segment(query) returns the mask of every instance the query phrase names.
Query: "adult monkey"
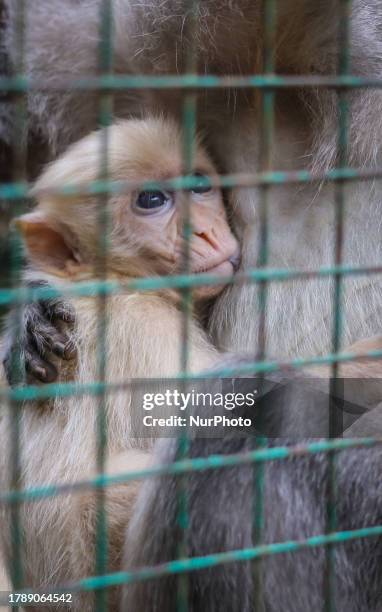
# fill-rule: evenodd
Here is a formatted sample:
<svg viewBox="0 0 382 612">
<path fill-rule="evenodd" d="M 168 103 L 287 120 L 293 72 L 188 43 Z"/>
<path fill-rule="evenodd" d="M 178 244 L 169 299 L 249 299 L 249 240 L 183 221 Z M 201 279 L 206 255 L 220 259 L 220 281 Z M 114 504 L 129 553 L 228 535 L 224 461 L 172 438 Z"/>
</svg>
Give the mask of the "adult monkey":
<svg viewBox="0 0 382 612">
<path fill-rule="evenodd" d="M 32 0 L 26 5 L 26 75 L 52 85 L 61 79 L 97 73 L 100 1 Z M 114 44 L 114 69 L 116 73 L 175 74 L 185 70 L 187 49 L 191 41 L 188 33 L 189 3 L 185 0 L 134 2 L 115 0 L 113 7 L 115 29 Z M 313 268 L 334 262 L 335 222 L 333 185 L 273 187 L 269 214 L 270 238 L 268 264 L 274 266 L 290 267 L 302 265 Z M 334 166 L 337 158 L 337 96 L 333 90 L 301 88 L 277 93 L 275 142 L 272 164 L 277 169 L 326 169 Z M 195 34 L 199 73 L 242 74 L 262 72 L 262 2 L 249 0 L 205 0 L 198 5 Z M 329 350 L 332 331 L 332 279 L 321 279 L 273 285 L 269 289 L 267 305 L 267 345 L 270 353 L 278 356 L 307 355 Z M 336 74 L 338 60 L 338 0 L 281 0 L 278 9 L 278 25 L 275 39 L 277 72 L 291 74 Z M 199 123 L 205 130 L 209 147 L 225 172 L 252 171 L 260 168 L 260 98 L 248 91 L 204 92 L 199 97 Z M 74 139 L 94 126 L 97 120 L 97 96 L 71 92 L 35 91 L 27 95 L 32 127 L 48 140 L 52 156 Z M 378 182 L 353 184 L 347 190 L 343 262 L 354 265 L 373 264 L 381 260 L 380 220 L 382 208 Z M 253 351 L 258 337 L 257 287 L 232 287 L 216 302 L 209 325 L 217 342 L 228 350 Z M 348 161 L 354 165 L 374 167 L 379 163 L 381 96 L 378 90 L 358 90 L 347 93 L 349 104 L 349 134 Z M 358 277 L 344 279 L 344 326 L 342 338 L 344 346 L 379 332 L 381 324 L 381 287 L 376 277 Z M 351 55 L 352 73 L 379 77 L 381 70 L 380 0 L 354 0 L 351 18 Z M 243 244 L 242 268 L 256 265 L 259 241 L 259 189 L 236 189 L 232 199 L 233 222 Z M 54 373 L 42 359 L 44 342 L 40 342 L 37 352 L 33 339 L 49 338 L 42 323 L 36 322 L 36 306 L 28 306 L 25 310 L 27 368 L 42 378 L 54 378 Z M 145 108 L 164 106 L 167 112 L 179 113 L 180 95 L 153 92 L 145 98 Z M 140 113 L 143 100 L 129 94 L 116 94 L 115 113 L 119 116 Z M 6 44 L 8 56 L 16 58 L 15 30 L 16 0 L 5 0 L 9 15 Z"/>
</svg>

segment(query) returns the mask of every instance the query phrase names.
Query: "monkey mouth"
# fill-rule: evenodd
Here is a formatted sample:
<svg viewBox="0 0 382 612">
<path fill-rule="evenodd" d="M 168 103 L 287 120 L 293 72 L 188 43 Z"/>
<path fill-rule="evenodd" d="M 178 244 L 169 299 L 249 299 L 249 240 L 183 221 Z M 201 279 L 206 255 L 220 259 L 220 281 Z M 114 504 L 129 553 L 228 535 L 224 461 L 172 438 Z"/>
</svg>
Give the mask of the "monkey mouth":
<svg viewBox="0 0 382 612">
<path fill-rule="evenodd" d="M 202 268 L 194 270 L 194 273 L 201 274 L 215 274 L 224 276 L 228 276 L 237 271 L 240 261 L 238 257 L 234 256 L 220 262 L 207 268 Z"/>
<path fill-rule="evenodd" d="M 241 258 L 239 254 L 235 254 L 229 258 L 229 262 L 231 263 L 235 273 L 236 272 L 237 272 L 240 266 L 241 260 Z"/>
</svg>

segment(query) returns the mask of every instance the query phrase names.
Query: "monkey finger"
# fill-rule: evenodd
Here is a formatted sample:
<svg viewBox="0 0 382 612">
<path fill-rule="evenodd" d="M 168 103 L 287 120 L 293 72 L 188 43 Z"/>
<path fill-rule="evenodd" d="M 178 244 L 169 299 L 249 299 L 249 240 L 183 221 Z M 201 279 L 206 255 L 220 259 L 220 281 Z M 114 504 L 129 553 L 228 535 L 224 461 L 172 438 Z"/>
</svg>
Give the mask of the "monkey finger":
<svg viewBox="0 0 382 612">
<path fill-rule="evenodd" d="M 64 334 L 59 333 L 52 328 L 52 333 L 48 336 L 46 336 L 42 339 L 40 335 L 35 339 L 36 345 L 38 342 L 38 347 L 40 356 L 45 357 L 47 352 L 51 352 L 62 359 L 67 360 L 71 360 L 75 358 L 76 354 L 76 348 L 74 342 Z"/>
<path fill-rule="evenodd" d="M 58 374 L 57 370 L 54 365 L 44 360 L 40 357 L 34 353 L 30 353 L 29 351 L 25 351 L 25 368 L 29 378 L 29 382 L 33 382 L 34 379 L 40 382 L 46 383 L 50 383 L 54 382 L 58 378 Z"/>
<path fill-rule="evenodd" d="M 65 333 L 61 333 L 54 325 L 41 315 L 33 320 L 33 324 L 28 324 L 28 340 L 27 347 L 30 353 L 37 353 L 37 356 L 45 358 L 48 352 L 52 352 L 62 359 L 69 360 L 74 358 L 76 354 L 74 343 L 68 337 Z"/>
<path fill-rule="evenodd" d="M 66 336 L 60 335 L 53 342 L 51 348 L 52 352 L 56 355 L 60 357 L 65 360 L 71 360 L 75 358 L 77 354 L 77 350 L 73 340 L 67 338 Z"/>
<path fill-rule="evenodd" d="M 51 320 L 58 319 L 70 325 L 72 325 L 75 321 L 75 312 L 73 307 L 70 303 L 58 298 L 42 301 L 41 304 L 47 317 Z"/>
</svg>

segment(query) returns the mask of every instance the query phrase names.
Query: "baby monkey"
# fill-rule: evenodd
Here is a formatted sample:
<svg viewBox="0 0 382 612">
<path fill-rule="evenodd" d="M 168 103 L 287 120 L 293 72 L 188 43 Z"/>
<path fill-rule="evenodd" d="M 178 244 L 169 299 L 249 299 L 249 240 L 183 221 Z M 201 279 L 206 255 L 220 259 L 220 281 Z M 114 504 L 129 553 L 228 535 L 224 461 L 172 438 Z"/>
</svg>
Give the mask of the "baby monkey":
<svg viewBox="0 0 382 612">
<path fill-rule="evenodd" d="M 189 197 L 192 229 L 190 241 L 190 269 L 192 273 L 210 272 L 225 277 L 232 274 L 238 257 L 238 244 L 228 225 L 221 191 L 207 186 L 201 179 L 199 185 L 189 192 L 135 190 L 110 196 L 106 205 L 109 221 L 108 251 L 105 263 L 107 279 L 118 281 L 172 274 L 180 270 L 183 254 L 183 232 L 182 209 L 185 197 Z M 54 192 L 65 184 L 85 184 L 98 178 L 101 155 L 101 132 L 95 132 L 73 145 L 44 171 L 31 192 L 38 205 L 32 212 L 17 219 L 16 224 L 24 240 L 28 263 L 25 278 L 28 282 L 38 279 L 63 289 L 79 281 L 97 279 L 97 267 L 100 260 L 99 199 L 96 195 L 65 197 Z M 182 315 L 178 293 L 170 289 L 150 292 L 127 291 L 109 296 L 106 306 L 106 382 L 119 384 L 133 378 L 162 378 L 176 376 L 181 370 Z M 96 472 L 97 397 L 87 394 L 28 403 L 21 411 L 21 459 L 22 483 L 26 488 L 55 483 L 71 483 L 92 477 Z M 20 511 L 25 543 L 22 554 L 26 584 L 34 589 L 78 579 L 96 572 L 94 557 L 97 514 L 95 493 L 82 491 L 23 504 Z M 150 180 L 165 180 L 182 174 L 182 138 L 178 126 L 170 120 L 152 118 L 144 120 L 125 120 L 108 128 L 108 166 L 111 180 L 132 181 L 136 184 Z M 118 389 L 104 398 L 108 434 L 106 472 L 115 474 L 145 467 L 151 455 L 152 440 L 141 438 L 133 417 L 132 392 Z M 60 379 L 85 384 L 99 380 L 99 364 L 97 359 L 99 302 L 96 296 L 73 298 L 76 321 L 69 335 L 77 348 L 77 360 L 69 367 L 60 367 Z M 138 484 L 130 483 L 107 488 L 106 505 L 109 527 L 109 570 L 114 571 L 120 567 L 124 536 Z M 213 367 L 219 361 L 219 354 L 194 314 L 189 327 L 189 370 L 194 373 Z M 9 487 L 11 426 L 5 409 L 0 422 L 0 485 L 3 490 Z M 216 176 L 214 164 L 198 142 L 194 157 L 195 177 Z M 1 536 L 5 555 L 11 564 L 10 511 L 1 506 Z M 193 293 L 196 306 L 220 293 L 223 289 L 223 285 L 197 288 Z M 72 610 L 90 611 L 94 609 L 93 595 L 83 594 L 73 604 Z"/>
</svg>

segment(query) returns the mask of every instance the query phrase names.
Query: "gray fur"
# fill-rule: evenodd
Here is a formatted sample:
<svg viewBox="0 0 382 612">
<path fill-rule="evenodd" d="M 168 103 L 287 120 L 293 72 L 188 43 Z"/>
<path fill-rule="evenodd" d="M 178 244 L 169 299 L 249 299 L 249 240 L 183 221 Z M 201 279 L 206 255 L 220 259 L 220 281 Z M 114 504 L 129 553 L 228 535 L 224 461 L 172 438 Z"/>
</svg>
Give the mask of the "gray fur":
<svg viewBox="0 0 382 612">
<path fill-rule="evenodd" d="M 63 79 L 97 74 L 101 0 L 30 0 L 26 5 L 26 50 L 25 63 L 27 76 L 51 86 Z M 188 6 L 186 0 L 144 1 L 117 0 L 112 4 L 115 26 L 113 71 L 118 74 L 143 73 L 176 73 L 185 70 L 185 55 L 190 42 Z M 202 73 L 244 73 L 261 71 L 260 55 L 262 43 L 261 2 L 247 0 L 204 0 L 198 7 L 196 35 L 199 68 Z M 276 38 L 278 71 L 296 73 L 335 74 L 338 61 L 337 44 L 338 0 L 325 0 L 318 4 L 309 0 L 279 1 L 279 26 Z M 54 153 L 92 129 L 97 122 L 97 94 L 30 92 L 28 102 L 32 129 L 44 133 Z M 351 27 L 351 57 L 353 73 L 365 76 L 380 76 L 382 51 L 380 0 L 354 0 Z M 378 90 L 356 90 L 349 95 L 352 105 L 351 122 L 351 159 L 370 162 L 378 157 L 380 133 L 381 99 Z M 336 152 L 336 97 L 332 92 L 320 93 L 307 90 L 299 92 L 310 120 L 314 122 L 312 134 L 306 153 L 311 153 L 311 165 L 325 167 L 331 164 Z M 15 25 L 17 0 L 3 0 L 8 16 L 4 50 L 10 62 L 17 63 L 18 54 L 16 46 Z M 136 96 L 116 94 L 116 116 L 140 113 L 140 107 Z M 8 138 L 6 126 L 1 134 L 4 139 Z M 228 100 L 223 96 L 223 105 Z"/>
<path fill-rule="evenodd" d="M 257 468 L 253 464 L 229 469 L 223 468 L 191 473 L 186 476 L 189 522 L 187 534 L 187 555 L 191 557 L 255 547 L 252 530 L 255 494 L 253 488 Z M 327 453 L 265 462 L 264 501 L 265 524 L 262 542 L 266 544 L 307 538 L 325 533 L 329 475 Z M 252 419 L 254 432 L 269 436 L 269 447 L 317 440 L 317 436 L 328 435 L 328 381 L 310 378 L 298 372 L 275 373 L 256 383 L 259 393 L 255 408 L 236 408 L 231 415 Z M 131 570 L 147 566 L 155 566 L 178 558 L 180 533 L 177 527 L 178 493 L 176 476 L 147 479 L 140 492 L 125 543 L 125 570 Z M 325 548 L 315 548 L 263 558 L 261 563 L 262 589 L 259 599 L 261 612 L 301 612 L 324 609 Z M 380 474 L 382 466 L 382 448 L 341 451 L 336 458 L 336 510 L 338 531 L 380 525 L 382 517 Z M 378 612 L 382 604 L 380 556 L 382 552 L 381 537 L 371 537 L 335 545 L 336 609 L 340 612 Z M 253 564 L 241 562 L 189 573 L 189 612 L 249 612 L 254 609 L 255 587 L 253 580 Z M 124 590 L 121 611 L 138 610 L 176 612 L 177 577 L 173 576 L 130 584 Z M 191 441 L 189 456 L 193 458 L 246 452 L 255 449 L 256 437 L 226 435 L 222 439 L 199 438 Z M 379 434 L 378 417 L 381 411 L 379 406 L 361 416 L 362 408 L 345 402 L 336 405 L 344 410 L 343 426 L 346 437 Z M 154 463 L 172 463 L 177 458 L 177 441 L 160 440 L 155 449 Z M 216 407 L 210 413 L 216 415 Z"/>
<path fill-rule="evenodd" d="M 254 468 L 247 466 L 191 474 L 187 477 L 189 508 L 188 555 L 197 556 L 251 547 L 255 545 L 252 534 L 252 516 Z M 324 533 L 328 477 L 327 456 L 322 454 L 265 463 L 265 514 L 264 543 L 297 540 Z M 155 565 L 178 558 L 179 533 L 176 528 L 177 502 L 177 489 L 174 477 L 163 477 L 147 481 L 141 491 L 126 542 L 126 569 Z M 263 585 L 259 609 L 268 612 L 301 612 L 324 609 L 325 550 L 320 546 L 311 549 L 265 557 L 261 565 Z M 343 451 L 337 459 L 336 504 L 339 530 L 347 530 L 382 524 L 381 491 L 382 449 Z M 381 609 L 382 597 L 380 586 L 382 577 L 381 557 L 382 545 L 380 536 L 350 541 L 335 547 L 336 609 L 340 612 L 376 612 Z M 254 609 L 253 568 L 249 562 L 223 564 L 219 567 L 189 573 L 189 612 L 249 612 Z M 177 577 L 173 576 L 129 585 L 125 590 L 121 611 L 137 610 L 171 612 L 176 610 Z M 252 439 L 226 439 L 222 440 L 195 440 L 191 446 L 191 457 L 244 452 L 254 448 Z M 175 460 L 176 443 L 162 442 L 161 459 L 166 463 Z M 272 440 L 271 445 L 286 444 L 286 439 Z"/>
</svg>

